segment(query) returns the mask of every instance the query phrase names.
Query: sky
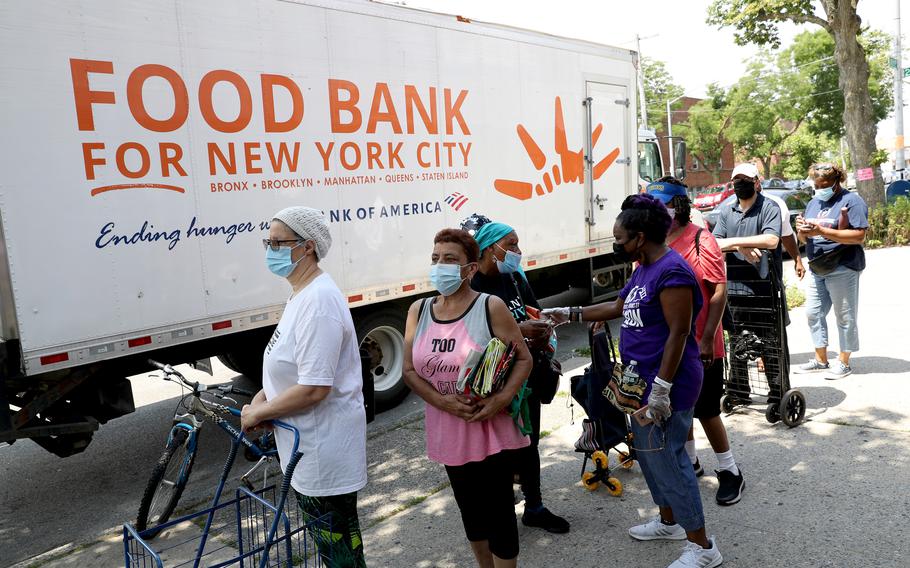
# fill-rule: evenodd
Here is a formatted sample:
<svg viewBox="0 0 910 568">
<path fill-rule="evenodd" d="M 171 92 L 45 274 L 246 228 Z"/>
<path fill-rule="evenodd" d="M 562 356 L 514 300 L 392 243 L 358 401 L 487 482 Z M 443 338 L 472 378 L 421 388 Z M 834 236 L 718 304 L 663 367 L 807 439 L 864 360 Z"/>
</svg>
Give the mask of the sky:
<svg viewBox="0 0 910 568">
<path fill-rule="evenodd" d="M 709 0 L 404 0 L 404 4 L 411 7 L 458 15 L 477 20 L 492 22 L 610 45 L 634 49 L 636 33 L 641 36 L 641 54 L 665 62 L 675 82 L 683 87 L 687 96 L 703 97 L 707 84 L 714 82 L 726 87 L 736 82 L 745 70 L 744 61 L 757 53 L 756 46 L 736 46 L 732 28 L 718 29 L 705 23 Z M 891 33 L 896 29 L 896 0 L 859 0 L 858 11 L 865 25 Z M 786 46 L 801 31 L 819 29 L 811 24 L 798 25 L 786 24 L 781 27 L 782 46 Z M 880 144 L 891 140 L 894 134 L 893 120 L 889 118 L 878 125 Z M 903 30 L 910 30 L 910 0 L 900 0 Z M 904 66 L 910 66 L 910 50 L 905 50 Z M 904 48 L 910 47 L 909 34 L 904 31 Z M 910 101 L 910 88 L 904 98 Z"/>
</svg>

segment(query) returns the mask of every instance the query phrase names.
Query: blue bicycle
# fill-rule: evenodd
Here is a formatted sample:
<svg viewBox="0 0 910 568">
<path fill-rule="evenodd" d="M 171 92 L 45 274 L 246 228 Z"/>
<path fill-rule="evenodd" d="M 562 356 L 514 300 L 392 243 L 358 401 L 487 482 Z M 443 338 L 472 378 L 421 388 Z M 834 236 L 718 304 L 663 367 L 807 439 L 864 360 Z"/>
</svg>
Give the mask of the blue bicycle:
<svg viewBox="0 0 910 568">
<path fill-rule="evenodd" d="M 254 474 L 261 469 L 263 476 L 259 489 L 267 486 L 270 464 L 278 459 L 273 433 L 268 433 L 253 441 L 246 438 L 226 417 L 240 415 L 240 409 L 216 402 L 212 398 L 237 403 L 229 394 L 252 397 L 254 393 L 230 385 L 213 387 L 186 379 L 182 374 L 169 365 L 149 360 L 151 365 L 163 372 L 163 380 L 176 382 L 189 391 L 181 399 L 175 411 L 174 422 L 168 436 L 164 451 L 156 463 L 141 500 L 135 527 L 140 532 L 145 531 L 146 538 L 154 538 L 158 533 L 154 529 L 167 522 L 175 510 L 189 479 L 197 452 L 200 429 L 206 420 L 213 422 L 233 439 L 243 443 L 247 459 L 258 462 L 241 477 L 241 482 L 250 490 L 256 489 L 251 480 Z M 222 483 L 228 474 L 227 469 L 222 475 Z"/>
</svg>

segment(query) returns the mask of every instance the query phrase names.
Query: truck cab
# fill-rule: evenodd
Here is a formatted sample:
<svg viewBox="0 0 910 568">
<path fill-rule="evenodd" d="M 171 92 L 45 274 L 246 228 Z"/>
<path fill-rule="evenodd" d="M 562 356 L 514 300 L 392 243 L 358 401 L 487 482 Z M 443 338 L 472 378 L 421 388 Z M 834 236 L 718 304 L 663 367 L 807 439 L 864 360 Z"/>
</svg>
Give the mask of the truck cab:
<svg viewBox="0 0 910 568">
<path fill-rule="evenodd" d="M 686 142 L 678 137 L 668 137 L 668 147 L 673 143 L 674 161 L 673 173 L 669 164 L 665 169 L 659 138 L 653 129 L 639 128 L 638 133 L 638 160 L 639 192 L 644 193 L 648 184 L 666 175 L 672 175 L 678 179 L 684 180 L 686 172 Z"/>
</svg>

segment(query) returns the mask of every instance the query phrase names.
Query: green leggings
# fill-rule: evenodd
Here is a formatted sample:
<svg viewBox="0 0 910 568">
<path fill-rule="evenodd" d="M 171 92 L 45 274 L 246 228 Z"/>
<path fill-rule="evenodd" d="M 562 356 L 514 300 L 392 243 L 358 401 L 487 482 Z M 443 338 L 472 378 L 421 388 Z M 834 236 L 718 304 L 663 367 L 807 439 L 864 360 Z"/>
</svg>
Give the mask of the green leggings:
<svg viewBox="0 0 910 568">
<path fill-rule="evenodd" d="M 357 492 L 333 496 L 317 497 L 307 496 L 295 491 L 299 505 L 304 514 L 304 518 L 307 523 L 326 515 L 329 524 L 324 527 L 314 526 L 311 532 L 321 557 L 327 568 L 366 568 L 362 540 L 357 511 Z"/>
</svg>

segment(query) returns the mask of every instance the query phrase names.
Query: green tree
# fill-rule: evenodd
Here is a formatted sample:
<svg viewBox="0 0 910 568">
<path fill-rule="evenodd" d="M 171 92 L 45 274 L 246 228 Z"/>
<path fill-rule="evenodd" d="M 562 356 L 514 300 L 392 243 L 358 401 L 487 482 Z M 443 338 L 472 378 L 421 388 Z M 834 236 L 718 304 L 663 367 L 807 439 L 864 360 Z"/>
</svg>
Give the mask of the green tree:
<svg viewBox="0 0 910 568">
<path fill-rule="evenodd" d="M 783 143 L 778 155 L 779 160 L 773 167 L 773 175 L 787 179 L 803 179 L 807 177 L 809 168 L 812 164 L 822 160 L 833 160 L 840 162 L 837 139 L 832 139 L 825 134 L 812 133 L 809 124 L 804 123 Z"/>
<path fill-rule="evenodd" d="M 809 101 L 805 92 L 812 87 L 798 81 L 792 69 L 780 69 L 774 66 L 769 53 L 762 53 L 749 63 L 746 75 L 732 87 L 726 97 L 726 105 L 723 112 L 729 122 L 724 134 L 733 144 L 737 152 L 744 157 L 758 160 L 762 164 L 764 177 L 771 177 L 774 158 L 779 156 L 792 136 L 796 134 L 806 120 Z"/>
<path fill-rule="evenodd" d="M 846 135 L 843 121 L 845 99 L 840 88 L 840 70 L 834 55 L 835 44 L 831 35 L 824 30 L 804 31 L 795 37 L 793 44 L 780 53 L 779 62 L 780 67 L 792 67 L 798 70 L 798 76 L 807 84 L 812 85 L 810 115 L 808 121 L 808 130 L 815 134 L 824 134 L 836 140 Z M 860 36 L 859 40 L 867 54 L 870 75 L 868 85 L 874 119 L 877 123 L 887 117 L 893 106 L 892 91 L 893 77 L 888 66 L 890 36 L 879 31 L 867 30 Z"/>
<path fill-rule="evenodd" d="M 727 92 L 716 84 L 710 84 L 707 89 L 708 97 L 692 106 L 689 110 L 686 122 L 682 123 L 677 126 L 680 133 L 686 140 L 690 154 L 712 175 L 713 183 L 720 183 L 719 175 L 723 168 L 722 155 L 724 148 L 729 142 L 724 135 L 725 131 L 729 126 L 731 117 L 725 113 Z"/>
<path fill-rule="evenodd" d="M 857 182 L 858 191 L 871 206 L 885 201 L 880 168 L 873 164 L 877 157 L 875 140 L 877 128 L 869 87 L 870 69 L 865 49 L 859 40 L 862 25 L 856 7 L 859 0 L 714 0 L 708 10 L 708 23 L 721 27 L 734 26 L 737 43 L 779 46 L 780 42 L 778 26 L 785 22 L 815 24 L 829 34 L 834 42 L 834 56 L 840 70 L 838 86 L 845 95 L 843 119 L 847 141 L 853 164 L 860 168 L 872 167 L 874 172 L 873 180 Z M 819 7 L 824 17 L 817 14 Z"/>
<path fill-rule="evenodd" d="M 672 78 L 664 62 L 646 57 L 642 57 L 641 62 L 646 102 L 648 113 L 648 122 L 647 127 L 655 130 L 666 125 L 666 102 L 682 95 L 684 91 L 682 87 L 674 83 Z M 678 107 L 678 103 L 670 106 L 672 108 Z"/>
</svg>

